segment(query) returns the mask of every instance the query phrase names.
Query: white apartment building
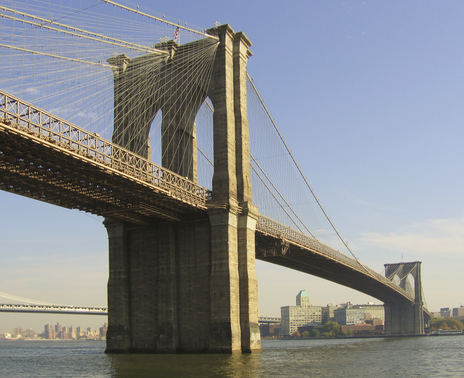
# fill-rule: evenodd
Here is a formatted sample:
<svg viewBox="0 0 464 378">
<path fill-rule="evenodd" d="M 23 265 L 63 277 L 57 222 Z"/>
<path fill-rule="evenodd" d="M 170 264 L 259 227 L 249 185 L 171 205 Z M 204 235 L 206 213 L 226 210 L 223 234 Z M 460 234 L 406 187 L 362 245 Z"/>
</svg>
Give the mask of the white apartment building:
<svg viewBox="0 0 464 378">
<path fill-rule="evenodd" d="M 296 306 L 287 306 L 281 307 L 281 335 L 291 335 L 297 331 L 298 327 L 309 325 L 318 325 L 322 324 L 322 306 L 311 306 L 310 301 L 310 297 L 305 290 L 301 290 L 296 297 Z"/>
</svg>

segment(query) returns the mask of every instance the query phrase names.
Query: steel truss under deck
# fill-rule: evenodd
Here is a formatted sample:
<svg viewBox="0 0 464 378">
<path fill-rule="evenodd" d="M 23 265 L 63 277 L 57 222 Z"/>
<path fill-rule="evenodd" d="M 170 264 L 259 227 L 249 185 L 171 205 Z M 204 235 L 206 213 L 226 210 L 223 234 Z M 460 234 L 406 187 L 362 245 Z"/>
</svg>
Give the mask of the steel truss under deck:
<svg viewBox="0 0 464 378">
<path fill-rule="evenodd" d="M 72 209 L 78 209 L 96 214 L 143 224 L 164 220 L 181 220 L 204 219 L 206 215 L 206 203 L 211 194 L 208 190 L 117 145 L 34 106 L 0 90 L 0 189 Z"/>
</svg>

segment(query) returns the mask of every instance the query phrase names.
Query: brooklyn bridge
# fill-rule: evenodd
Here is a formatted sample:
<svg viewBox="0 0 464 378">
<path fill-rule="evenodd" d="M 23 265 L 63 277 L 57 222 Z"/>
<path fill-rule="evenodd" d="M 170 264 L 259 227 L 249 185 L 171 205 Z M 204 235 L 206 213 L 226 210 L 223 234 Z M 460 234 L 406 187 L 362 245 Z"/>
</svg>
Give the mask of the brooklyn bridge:
<svg viewBox="0 0 464 378">
<path fill-rule="evenodd" d="M 262 260 L 329 280 L 367 294 L 385 303 L 386 335 L 420 335 L 430 315 L 423 305 L 420 268 L 420 262 L 387 264 L 384 276 L 364 265 L 353 254 L 348 256 L 320 241 L 311 227 L 313 210 L 292 204 L 299 194 L 292 190 L 301 184 L 326 214 L 299 168 L 247 72 L 251 43 L 244 33 L 235 31 L 227 24 L 204 30 L 195 30 L 111 1 L 102 0 L 90 10 L 54 9 L 49 3 L 38 1 L 35 7 L 18 1 L 0 6 L 3 27 L 11 29 L 0 45 L 2 68 L 0 75 L 0 189 L 69 209 L 76 209 L 104 217 L 109 240 L 108 320 L 107 353 L 149 352 L 248 352 L 260 349 L 257 285 L 255 260 Z M 270 156 L 288 160 L 300 183 L 288 178 L 285 168 Z M 122 36 L 103 26 L 108 24 L 137 25 Z M 112 8 L 112 16 L 96 10 L 105 7 Z"/>
</svg>

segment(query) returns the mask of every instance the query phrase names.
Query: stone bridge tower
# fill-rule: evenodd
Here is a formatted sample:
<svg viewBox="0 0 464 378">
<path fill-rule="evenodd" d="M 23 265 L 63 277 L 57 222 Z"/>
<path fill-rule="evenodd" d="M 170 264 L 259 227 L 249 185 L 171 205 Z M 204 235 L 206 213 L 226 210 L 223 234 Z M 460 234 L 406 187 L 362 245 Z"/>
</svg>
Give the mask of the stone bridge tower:
<svg viewBox="0 0 464 378">
<path fill-rule="evenodd" d="M 170 143 L 163 141 L 163 166 L 195 181 L 196 175 L 195 115 L 207 95 L 214 105 L 214 170 L 212 196 L 206 218 L 183 221 L 164 221 L 148 226 L 141 226 L 109 218 L 105 222 L 109 237 L 109 253 L 110 273 L 108 285 L 108 297 L 109 323 L 107 337 L 107 353 L 122 353 L 230 352 L 240 350 L 247 353 L 261 348 L 258 321 L 257 280 L 255 270 L 255 230 L 258 214 L 257 208 L 253 205 L 250 175 L 246 88 L 246 67 L 251 43 L 243 33 L 235 33 L 227 24 L 207 31 L 219 37 L 219 42 L 204 40 L 192 42 L 200 47 L 216 49 L 210 86 L 200 80 L 187 82 L 189 101 L 187 107 L 180 97 L 177 104 L 169 104 L 158 89 L 164 83 L 154 82 L 148 97 L 140 89 L 146 85 L 150 71 L 162 72 L 163 80 L 180 83 L 184 74 L 181 58 L 184 50 L 193 46 L 178 46 L 173 41 L 156 46 L 169 52 L 169 56 L 149 55 L 131 60 L 124 55 L 108 60 L 115 67 L 115 125 L 113 140 L 119 144 L 146 157 L 149 153 L 148 132 L 154 116 L 160 108 L 163 112 L 163 135 L 169 135 Z M 198 62 L 189 61 L 184 64 L 192 70 Z M 189 159 L 178 159 L 180 150 Z M 175 123 L 177 130 L 168 129 Z"/>
<path fill-rule="evenodd" d="M 414 281 L 414 304 L 408 303 L 385 303 L 385 335 L 417 335 L 424 334 L 424 310 L 422 293 L 421 274 L 421 262 L 415 262 L 392 264 L 385 264 L 385 276 L 392 281 L 396 275 L 400 281 L 399 286 L 406 291 L 410 290 L 408 278 L 410 275 Z"/>
</svg>

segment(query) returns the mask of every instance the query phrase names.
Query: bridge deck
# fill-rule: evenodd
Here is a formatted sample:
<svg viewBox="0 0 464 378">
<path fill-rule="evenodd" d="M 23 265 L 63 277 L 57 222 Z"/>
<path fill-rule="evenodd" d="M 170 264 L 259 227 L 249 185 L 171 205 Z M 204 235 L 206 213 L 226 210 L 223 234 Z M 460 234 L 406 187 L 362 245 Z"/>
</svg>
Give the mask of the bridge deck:
<svg viewBox="0 0 464 378">
<path fill-rule="evenodd" d="M 386 303 L 413 303 L 414 299 L 405 291 L 391 281 L 353 259 L 313 239 L 295 231 L 266 217 L 261 216 L 257 225 L 256 240 L 256 259 L 269 262 L 323 278 L 354 289 L 374 297 Z"/>
<path fill-rule="evenodd" d="M 206 217 L 206 202 L 210 195 L 209 191 L 174 173 L 93 134 L 5 93 L 0 91 L 0 189 L 72 209 L 78 209 L 96 214 L 130 221 L 134 223 L 150 223 L 161 220 L 188 220 Z"/>
</svg>

